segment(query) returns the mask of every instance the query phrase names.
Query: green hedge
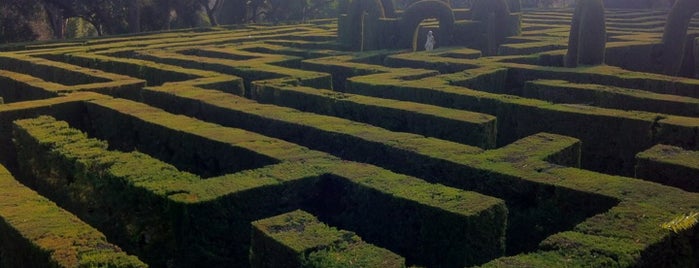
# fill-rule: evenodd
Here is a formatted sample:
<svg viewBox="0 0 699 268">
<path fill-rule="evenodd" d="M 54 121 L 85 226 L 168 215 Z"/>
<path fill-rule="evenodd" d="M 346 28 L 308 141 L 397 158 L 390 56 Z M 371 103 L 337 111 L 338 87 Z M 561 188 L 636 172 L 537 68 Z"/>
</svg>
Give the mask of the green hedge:
<svg viewBox="0 0 699 268">
<path fill-rule="evenodd" d="M 160 85 L 167 82 L 181 81 L 204 77 L 212 74 L 208 72 L 196 70 L 189 70 L 172 66 L 164 65 L 137 59 L 120 58 L 102 55 L 81 53 L 76 53 L 72 54 L 67 54 L 60 56 L 62 61 L 72 64 L 87 68 L 100 70 L 138 78 L 146 80 L 148 85 Z"/>
<path fill-rule="evenodd" d="M 303 70 L 283 66 L 284 64 L 301 61 L 301 57 L 267 54 L 242 51 L 238 51 L 234 54 L 228 49 L 208 48 L 194 51 L 198 55 L 185 55 L 177 53 L 161 52 L 149 52 L 140 54 L 140 57 L 154 62 L 168 64 L 184 68 L 204 68 L 208 70 L 240 77 L 245 83 L 245 88 L 250 88 L 250 83 L 254 81 L 281 78 L 290 83 L 323 88 L 331 88 L 332 84 L 331 77 L 325 73 Z M 231 57 L 242 57 L 248 58 L 246 59 L 231 59 Z"/>
<path fill-rule="evenodd" d="M 665 145 L 656 145 L 636 155 L 637 161 L 635 170 L 637 178 L 656 182 L 676 187 L 693 192 L 699 192 L 699 161 L 695 161 L 699 158 L 699 151 L 689 151 L 678 147 Z"/>
<path fill-rule="evenodd" d="M 111 240 L 143 258 L 149 263 L 156 265 L 163 264 L 167 258 L 172 258 L 175 247 L 174 226 L 169 218 L 173 204 L 166 200 L 169 193 L 183 184 L 192 183 L 201 179 L 193 175 L 177 171 L 174 167 L 140 153 L 125 153 L 107 150 L 108 145 L 104 142 L 93 139 L 88 139 L 84 133 L 69 127 L 67 123 L 45 116 L 35 119 L 15 120 L 14 135 L 20 169 L 25 180 L 23 182 L 37 189 L 41 194 L 49 197 L 60 205 L 106 233 Z"/>
<path fill-rule="evenodd" d="M 596 107 L 583 107 L 571 105 L 555 105 L 542 101 L 472 90 L 454 85 L 464 84 L 474 78 L 474 74 L 466 72 L 436 77 L 428 77 L 416 80 L 404 80 L 400 72 L 366 75 L 350 79 L 348 92 L 355 94 L 409 101 L 486 113 L 498 116 L 498 144 L 504 145 L 521 137 L 543 131 L 564 134 L 577 137 L 583 140 L 584 151 L 589 152 L 583 160 L 583 166 L 590 169 L 620 173 L 628 175 L 633 175 L 634 155 L 660 141 L 683 146 L 696 146 L 695 137 L 691 132 L 696 122 L 690 118 L 658 118 L 656 114 L 605 109 Z M 550 79 L 563 78 L 572 82 L 597 81 L 610 85 L 626 85 L 632 88 L 651 88 L 657 84 L 656 90 L 681 92 L 697 82 L 690 79 L 671 79 L 667 77 L 631 72 L 608 66 L 598 66 L 574 71 L 568 68 L 541 67 L 518 64 L 508 69 L 505 88 L 521 89 L 526 80 L 545 78 Z M 656 133 L 641 137 L 638 133 L 646 133 L 657 119 L 665 126 Z M 581 128 L 581 122 L 585 123 L 590 128 Z M 521 122 L 538 122 L 535 124 L 525 124 Z M 619 137 L 619 133 L 624 133 L 625 137 Z M 440 60 L 454 60 L 445 58 Z M 604 131 L 590 131 L 596 129 Z"/>
<path fill-rule="evenodd" d="M 275 210 L 269 208 L 263 209 L 259 208 L 257 203 L 264 207 L 275 205 L 277 201 L 271 201 L 280 196 L 285 196 L 295 192 L 288 189 L 297 188 L 287 185 L 271 186 L 269 187 L 262 187 L 250 189 L 249 193 L 239 193 L 232 197 L 228 197 L 220 199 L 211 204 L 205 204 L 197 205 L 197 210 L 188 209 L 186 218 L 196 219 L 197 224 L 192 224 L 190 227 L 192 232 L 201 234 L 205 237 L 200 238 L 192 236 L 190 238 L 193 244 L 204 245 L 208 239 L 213 239 L 214 233 L 209 232 L 202 230 L 216 225 L 217 219 L 210 219 L 205 215 L 216 214 L 228 215 L 222 219 L 236 219 L 234 227 L 229 227 L 235 230 L 239 230 L 244 227 L 246 223 L 245 219 L 255 218 L 259 216 L 250 216 L 255 215 L 263 216 Z M 144 105 L 122 100 L 107 100 L 103 101 L 98 101 L 94 102 L 97 107 L 87 109 L 93 114 L 104 114 L 107 112 L 99 110 L 106 109 L 128 113 L 132 116 L 150 120 L 158 119 L 152 122 L 166 127 L 162 131 L 166 129 L 178 129 L 177 125 L 187 125 L 190 132 L 199 132 L 200 127 L 193 123 L 194 121 L 185 117 L 171 115 L 169 116 L 162 112 L 156 112 L 157 109 L 150 108 L 153 112 L 149 112 Z M 227 94 L 229 98 L 220 98 L 222 93 L 214 91 L 206 91 L 208 94 L 200 95 L 205 91 L 198 89 L 202 92 L 197 92 L 193 89 L 183 89 L 183 92 L 193 93 L 201 98 L 207 95 L 219 100 L 230 101 L 236 101 L 239 108 L 247 111 L 256 110 L 246 106 L 254 105 L 258 106 L 261 105 L 250 101 L 248 105 L 240 106 L 246 103 L 240 99 L 236 100 L 234 95 Z M 92 120 L 96 121 L 105 120 L 113 122 L 120 126 L 146 133 L 151 132 L 145 130 L 149 127 L 138 126 L 134 127 L 122 121 L 99 116 Z M 387 184 L 383 178 L 390 178 L 397 175 L 386 174 L 370 179 L 374 181 L 375 185 L 370 187 L 376 188 L 380 188 Z M 307 209 L 316 210 L 315 205 L 330 202 L 330 200 L 321 202 L 311 202 L 306 205 L 302 205 Z M 420 191 L 416 190 L 412 190 L 405 198 L 414 200 Z M 245 249 L 245 247 L 236 247 L 234 256 L 239 256 Z M 160 98 L 153 98 L 167 103 L 173 103 L 163 94 Z M 269 127 L 274 127 L 274 124 L 270 124 L 264 121 L 257 119 L 253 120 Z M 346 170 L 371 170 L 370 166 L 358 168 L 346 168 Z M 305 192 L 308 194 L 323 192 L 322 190 L 307 190 Z M 302 188 L 307 187 L 305 182 L 293 183 Z M 220 118 L 225 118 L 240 121 L 229 114 Z M 296 131 L 285 130 L 280 132 L 293 135 Z M 290 199 L 284 199 L 289 200 L 292 204 L 302 199 L 294 198 Z M 272 149 L 256 148 L 257 152 L 264 153 L 264 150 L 270 150 Z M 231 211 L 225 208 L 229 206 L 236 207 L 237 211 Z M 286 150 L 277 153 L 288 155 L 292 151 Z M 313 167 L 313 163 L 308 159 L 305 165 Z M 396 193 L 386 193 L 378 196 L 385 196 L 396 195 Z M 282 194 L 271 194 L 286 188 Z M 198 105 L 208 111 L 212 111 L 209 107 Z M 432 204 L 438 208 L 445 205 L 439 204 Z M 161 136 L 167 136 L 172 135 L 164 132 Z M 399 187 L 390 187 L 402 192 Z M 188 105 L 177 105 L 181 109 Z M 246 199 L 249 205 L 242 205 L 245 201 Z M 251 198 L 258 201 L 253 202 L 249 201 Z M 128 112 L 132 109 L 138 112 Z M 220 178 L 228 177 L 226 174 Z M 145 94 L 147 100 L 149 94 Z M 200 111 L 199 114 L 207 114 Z M 213 178 L 209 180 L 217 180 L 217 178 Z M 308 155 L 307 151 L 302 154 Z M 305 191 L 299 191 L 298 193 L 303 193 Z M 272 128 L 269 130 L 276 132 Z M 206 131 L 202 131 L 208 133 L 213 133 Z M 447 148 L 441 148 L 442 151 Z M 230 136 L 226 135 L 221 138 Z M 436 229 L 444 229 L 442 228 L 433 228 Z M 286 207 L 277 205 L 279 207 Z M 227 226 L 225 225 L 218 228 Z M 297 115 L 292 117 L 298 117 Z M 193 121 L 188 123 L 187 121 Z M 333 172 L 332 170 L 327 172 Z"/>
<path fill-rule="evenodd" d="M 667 94 L 659 94 L 635 89 L 610 86 L 606 86 L 598 84 L 583 84 L 573 83 L 562 80 L 535 80 L 526 82 L 524 87 L 522 96 L 544 100 L 556 103 L 583 103 L 587 105 L 624 110 L 635 110 L 694 117 L 699 116 L 699 101 L 695 98 L 685 97 Z"/>
<path fill-rule="evenodd" d="M 84 101 L 92 100 L 102 98 L 109 98 L 109 96 L 102 95 L 90 92 L 76 92 L 69 95 L 46 99 L 22 102 L 8 103 L 0 106 L 0 149 L 3 153 L 0 156 L 0 160 L 9 170 L 17 170 L 17 164 L 16 149 L 12 141 L 13 120 L 28 118 L 49 114 L 62 119 L 72 118 L 76 119 L 81 117 L 85 110 Z"/>
<path fill-rule="evenodd" d="M 176 113 L 201 116 L 219 124 L 246 129 L 266 135 L 287 140 L 318 150 L 329 152 L 350 160 L 385 165 L 403 165 L 413 163 L 418 166 L 435 161 L 419 154 L 472 153 L 482 151 L 476 147 L 443 141 L 414 134 L 393 132 L 380 128 L 339 118 L 302 112 L 288 108 L 256 103 L 256 102 L 229 94 L 192 88 L 185 89 L 161 88 L 163 89 L 148 88 L 143 94 L 145 103 Z M 389 154 L 398 155 L 400 160 L 391 160 L 382 156 Z M 202 94 L 189 95 L 196 92 Z M 186 107 L 196 107 L 191 110 Z"/>
<path fill-rule="evenodd" d="M 321 183 L 321 199 L 314 203 L 323 204 L 321 208 L 307 208 L 318 210 L 317 214 L 326 221 L 341 228 L 353 230 L 365 239 L 402 255 L 411 263 L 431 267 L 460 267 L 483 263 L 505 253 L 505 234 L 508 210 L 502 200 L 473 192 L 469 192 L 436 184 L 431 184 L 408 176 L 392 174 L 369 166 L 349 165 L 333 169 L 332 175 L 327 175 Z"/>
<path fill-rule="evenodd" d="M 404 259 L 392 252 L 365 242 L 352 232 L 341 230 L 328 226 L 309 213 L 299 210 L 268 218 L 252 222 L 252 238 L 250 255 L 251 267 L 405 267 Z"/>
<path fill-rule="evenodd" d="M 111 80 L 98 73 L 92 73 L 88 70 L 69 65 L 64 63 L 51 61 L 45 59 L 22 55 L 12 54 L 2 54 L 0 57 L 0 66 L 5 66 L 11 71 L 28 74 L 32 76 L 38 77 L 44 80 L 70 86 L 74 85 L 107 82 Z"/>
<path fill-rule="evenodd" d="M 395 101 L 336 92 L 329 90 L 305 87 L 296 87 L 266 83 L 254 83 L 252 99 L 262 103 L 267 103 L 294 108 L 304 111 L 344 118 L 351 120 L 370 124 L 397 132 L 408 132 L 462 143 L 484 148 L 493 148 L 495 144 L 495 118 L 489 115 L 468 112 L 415 103 Z"/>
<path fill-rule="evenodd" d="M 37 78 L 19 73 L 0 70 L 0 81 L 4 86 L 0 90 L 0 96 L 8 103 L 12 102 L 25 101 L 55 97 L 58 95 L 57 90 L 65 87 L 57 84 L 47 82 Z"/>
<path fill-rule="evenodd" d="M 178 171 L 173 167 L 141 153 L 128 153 L 106 150 L 107 144 L 97 140 L 89 139 L 82 133 L 48 117 L 41 117 L 35 120 L 16 120 L 15 134 L 20 168 L 28 179 L 23 182 L 37 187 L 42 194 L 48 196 L 103 231 L 116 243 L 141 257 L 153 266 L 162 266 L 171 261 L 180 266 L 219 266 L 236 264 L 246 266 L 249 247 L 249 221 L 277 214 L 287 209 L 300 207 L 300 202 L 315 192 L 313 185 L 321 169 L 312 164 L 314 154 L 306 152 L 305 156 L 309 166 L 290 164 L 271 165 L 260 169 L 239 172 L 205 180 L 191 174 Z M 225 128 L 218 127 L 198 130 L 235 135 Z M 231 236 L 221 237 L 221 232 L 228 232 Z M 275 147 L 274 144 L 264 143 L 264 146 Z M 286 155 L 295 150 L 285 150 Z"/>
<path fill-rule="evenodd" d="M 254 137 L 252 133 L 240 131 L 236 134 L 241 136 L 231 138 L 239 141 L 240 145 L 226 143 L 224 136 L 218 139 L 214 136 L 205 138 L 192 133 L 199 126 L 202 130 L 211 129 L 211 126 L 197 122 L 188 122 L 184 117 L 172 115 L 137 102 L 121 100 L 87 103 L 88 117 L 91 122 L 112 122 L 108 124 L 94 124 L 88 131 L 91 135 L 109 141 L 111 147 L 126 151 L 136 150 L 150 154 L 183 170 L 195 173 L 202 177 L 207 178 L 277 163 L 281 160 L 275 155 L 261 153 L 255 150 L 259 145 L 246 143 L 239 140 L 246 135 Z M 178 105 L 182 103 L 176 102 L 171 104 Z M 184 104 L 181 108 L 188 108 Z M 277 144 L 271 141 L 270 145 Z"/>
<path fill-rule="evenodd" d="M 72 214 L 60 208 L 56 204 L 16 181 L 6 168 L 0 165 L 0 222 L 0 266 L 7 267 L 148 267 L 135 256 L 129 256 L 118 247 L 109 243 L 103 234 L 82 221 Z"/>
<path fill-rule="evenodd" d="M 537 242 L 553 232 L 567 228 L 591 215 L 607 209 L 614 201 L 583 191 L 564 189 L 521 178 L 516 175 L 507 175 L 473 157 L 480 152 L 464 145 L 438 140 L 408 137 L 403 135 L 371 133 L 367 127 L 356 128 L 344 120 L 299 112 L 291 109 L 261 104 L 232 95 L 218 92 L 206 92 L 194 89 L 158 89 L 150 88 L 144 91 L 144 100 L 152 105 L 214 121 L 223 125 L 239 127 L 298 143 L 316 150 L 322 150 L 340 156 L 345 159 L 369 163 L 414 176 L 464 189 L 473 189 L 511 201 L 513 207 L 508 225 L 508 237 L 513 236 L 511 247 L 518 250 L 535 248 Z M 199 109 L 184 111 L 179 108 L 185 105 L 169 105 L 179 101 L 197 105 Z M 588 210 L 572 212 L 566 208 L 582 206 L 583 202 Z M 569 217 L 551 221 L 551 215 L 576 215 Z M 539 196 L 542 201 L 531 200 L 531 196 Z M 535 226 L 546 226 L 534 232 Z M 563 163 L 577 163 L 577 160 L 570 160 Z M 515 200 L 529 200 L 522 203 Z"/>
</svg>

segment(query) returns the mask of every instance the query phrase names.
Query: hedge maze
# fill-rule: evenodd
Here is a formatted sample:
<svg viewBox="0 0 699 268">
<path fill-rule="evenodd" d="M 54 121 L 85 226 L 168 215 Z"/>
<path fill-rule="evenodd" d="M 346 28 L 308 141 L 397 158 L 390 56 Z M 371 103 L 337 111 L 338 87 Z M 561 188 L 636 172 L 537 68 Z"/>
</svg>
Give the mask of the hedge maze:
<svg viewBox="0 0 699 268">
<path fill-rule="evenodd" d="M 663 75 L 661 38 L 668 11 L 606 10 L 606 64 L 592 66 L 579 58 L 575 69 L 565 64 L 573 9 L 559 10 L 524 10 L 505 17 L 521 22 L 521 33 L 467 46 L 441 46 L 429 52 L 400 48 L 354 51 L 338 41 L 338 20 L 322 20 L 296 25 L 249 25 L 4 47 L 0 60 L 0 266 L 237 267 L 408 267 L 548 267 L 694 267 L 699 265 L 699 228 L 695 223 L 699 205 L 699 82 L 693 45 L 687 46 L 679 76 Z M 453 45 L 477 21 L 465 20 L 470 11 L 455 11 Z M 417 29 L 417 37 L 440 24 L 428 19 Z M 689 36 L 695 37 L 699 21 L 690 21 Z M 583 57 L 586 44 L 579 43 L 578 56 Z"/>
</svg>

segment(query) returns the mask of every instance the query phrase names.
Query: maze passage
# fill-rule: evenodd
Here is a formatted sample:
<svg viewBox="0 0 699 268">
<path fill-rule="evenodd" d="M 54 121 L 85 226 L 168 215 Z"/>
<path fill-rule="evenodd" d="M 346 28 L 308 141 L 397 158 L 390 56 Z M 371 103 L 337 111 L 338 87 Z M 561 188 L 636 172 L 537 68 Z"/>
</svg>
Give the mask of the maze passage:
<svg viewBox="0 0 699 268">
<path fill-rule="evenodd" d="M 667 11 L 607 10 L 606 64 L 573 68 L 566 64 L 569 33 L 573 10 L 528 10 L 508 15 L 506 22 L 521 21 L 521 33 L 499 36 L 475 31 L 483 21 L 468 20 L 471 10 L 454 10 L 454 32 L 489 38 L 482 43 L 438 45 L 432 52 L 393 47 L 374 32 L 371 45 L 381 50 L 348 51 L 337 32 L 351 18 L 312 21 L 305 24 L 274 26 L 257 25 L 106 38 L 46 45 L 26 44 L 21 50 L 0 52 L 0 166 L 0 217 L 0 260 L 0 266 L 91 264 L 140 267 L 243 267 L 356 265 L 370 267 L 509 267 L 586 266 L 693 267 L 699 265 L 699 227 L 690 222 L 699 210 L 699 84 L 693 59 L 683 63 L 677 74 L 668 75 L 648 57 L 658 51 Z M 398 13 L 371 21 L 392 28 L 412 13 Z M 442 22 L 426 21 L 416 31 L 434 30 L 438 38 L 447 33 Z M 690 22 L 690 37 L 699 24 Z"/>
</svg>

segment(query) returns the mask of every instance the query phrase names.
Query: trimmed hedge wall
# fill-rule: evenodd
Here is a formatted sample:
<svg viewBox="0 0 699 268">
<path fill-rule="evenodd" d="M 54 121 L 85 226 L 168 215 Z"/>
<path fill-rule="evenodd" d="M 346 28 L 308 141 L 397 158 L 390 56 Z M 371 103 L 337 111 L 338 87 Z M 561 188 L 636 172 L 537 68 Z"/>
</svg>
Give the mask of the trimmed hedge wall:
<svg viewBox="0 0 699 268">
<path fill-rule="evenodd" d="M 637 153 L 636 178 L 657 182 L 662 184 L 676 187 L 693 192 L 699 192 L 699 164 L 696 160 L 699 156 L 699 151 L 689 151 L 678 147 L 658 144 L 638 154 Z"/>
<path fill-rule="evenodd" d="M 636 89 L 607 86 L 596 84 L 583 84 L 573 83 L 563 80 L 536 80 L 526 82 L 523 91 L 523 97 L 539 99 L 557 103 L 582 103 L 592 106 L 610 108 L 622 110 L 633 110 L 653 112 L 693 117 L 699 116 L 699 102 L 696 98 L 684 97 L 667 94 L 659 94 Z"/>
<path fill-rule="evenodd" d="M 173 224 L 169 218 L 173 204 L 166 200 L 168 193 L 179 184 L 195 182 L 200 179 L 192 174 L 178 172 L 175 168 L 140 153 L 125 153 L 108 151 L 106 143 L 88 138 L 81 132 L 68 127 L 67 123 L 48 117 L 40 117 L 36 119 L 15 120 L 14 134 L 19 166 L 26 183 L 68 210 L 84 219 L 107 234 L 111 240 L 137 255 L 142 256 L 146 262 L 158 266 L 164 264 L 168 258 L 172 258 L 176 247 Z"/>
<path fill-rule="evenodd" d="M 279 163 L 278 156 L 258 152 L 256 144 L 247 144 L 241 141 L 239 145 L 231 144 L 210 137 L 202 138 L 186 130 L 198 127 L 205 129 L 212 127 L 201 122 L 183 123 L 187 121 L 184 117 L 169 114 L 140 103 L 118 100 L 91 103 L 87 104 L 88 117 L 91 122 L 112 122 L 108 124 L 93 124 L 87 132 L 101 139 L 107 140 L 112 148 L 124 151 L 136 150 L 147 153 L 161 160 L 172 164 L 182 170 L 192 172 L 204 178 L 208 178 L 238 171 L 257 168 L 267 165 Z M 252 133 L 238 130 L 236 135 L 241 135 L 238 140 L 245 136 L 254 137 Z M 277 144 L 271 141 L 270 145 Z"/>
<path fill-rule="evenodd" d="M 128 255 L 118 247 L 109 243 L 103 234 L 47 199 L 16 181 L 6 168 L 0 165 L 0 208 L 0 266 L 5 267 L 148 267 L 136 257 Z"/>
<path fill-rule="evenodd" d="M 28 56 L 22 56 L 14 54 L 2 54 L 0 57 L 0 65 L 4 69 L 11 71 L 23 73 L 49 81 L 69 86 L 83 84 L 107 82 L 110 81 L 108 78 L 104 77 L 99 74 L 91 73 L 87 70 L 66 64 Z"/>
<path fill-rule="evenodd" d="M 107 72 L 111 72 L 147 80 L 148 86 L 156 85 L 160 85 L 167 82 L 188 80 L 203 77 L 213 73 L 196 70 L 189 70 L 141 60 L 121 58 L 93 54 L 77 53 L 59 56 L 66 62 L 87 68 L 96 69 Z"/>
<path fill-rule="evenodd" d="M 28 179 L 24 182 L 38 188 L 42 194 L 48 196 L 103 231 L 114 241 L 131 252 L 143 257 L 150 265 L 159 266 L 174 263 L 180 267 L 204 266 L 246 265 L 249 246 L 249 221 L 277 214 L 287 209 L 300 207 L 300 202 L 316 191 L 313 187 L 317 172 L 323 172 L 312 164 L 308 167 L 300 165 L 280 164 L 205 180 L 191 174 L 177 171 L 174 167 L 139 153 L 125 153 L 106 150 L 107 144 L 93 139 L 87 139 L 84 134 L 48 117 L 16 121 L 15 134 L 22 171 Z M 234 134 L 219 126 L 215 133 Z M 310 163 L 313 159 L 313 154 L 303 154 Z M 231 235 L 222 238 L 223 231 Z M 287 155 L 294 150 L 285 150 Z"/>
<path fill-rule="evenodd" d="M 508 211 L 503 200 L 472 192 L 468 192 L 436 184 L 429 184 L 411 177 L 391 175 L 385 171 L 374 171 L 370 168 L 357 165 L 351 170 L 349 166 L 333 168 L 332 175 L 327 175 L 321 183 L 318 200 L 313 203 L 322 204 L 320 208 L 308 208 L 326 222 L 342 228 L 352 230 L 371 243 L 381 246 L 404 256 L 409 263 L 430 267 L 461 267 L 479 264 L 505 254 L 505 234 Z"/>
<path fill-rule="evenodd" d="M 203 68 L 217 72 L 237 76 L 241 78 L 241 85 L 237 85 L 242 89 L 237 91 L 242 91 L 244 80 L 244 88 L 249 89 L 251 88 L 250 84 L 254 81 L 262 80 L 279 79 L 287 83 L 323 88 L 332 88 L 332 79 L 328 74 L 319 72 L 303 70 L 282 66 L 290 62 L 297 62 L 301 60 L 301 57 L 277 55 L 238 51 L 234 55 L 230 48 L 205 48 L 207 49 L 197 50 L 195 55 L 183 55 L 178 53 L 166 52 L 144 52 L 139 54 L 141 58 L 184 68 Z M 250 57 L 250 59 L 245 59 L 239 60 L 227 59 L 235 55 Z M 248 91 L 245 95 L 249 95 Z"/>
<path fill-rule="evenodd" d="M 194 88 L 188 89 L 159 89 L 149 88 L 144 93 L 144 100 L 148 103 L 175 112 L 180 112 L 214 121 L 222 125 L 235 126 L 291 141 L 318 150 L 323 150 L 350 160 L 370 163 L 428 180 L 442 183 L 464 189 L 473 189 L 511 201 L 513 206 L 520 202 L 514 200 L 528 200 L 512 211 L 514 220 L 510 221 L 508 226 L 517 228 L 508 229 L 508 236 L 525 235 L 507 244 L 517 250 L 534 248 L 541 239 L 555 230 L 546 228 L 533 232 L 533 227 L 542 225 L 563 228 L 609 207 L 609 200 L 582 192 L 565 190 L 528 181 L 496 171 L 476 160 L 470 161 L 480 151 L 465 145 L 430 139 L 400 137 L 393 134 L 370 133 L 365 125 L 360 128 L 349 127 L 337 132 L 345 124 L 333 118 L 303 113 L 289 109 L 260 104 L 228 94 L 217 92 L 205 92 Z M 566 222 L 548 222 L 552 218 L 539 216 L 570 212 L 557 212 L 560 203 L 588 202 L 597 204 L 592 206 L 586 205 L 589 211 L 578 211 L 578 216 L 559 219 Z M 180 109 L 183 105 L 170 105 L 176 101 L 195 104 L 199 109 L 185 111 Z M 553 195 L 566 197 L 554 201 L 540 202 L 533 200 L 529 200 L 530 196 L 539 196 L 542 201 Z M 504 189 L 501 185 L 512 185 L 513 188 Z M 190 94 L 195 94 L 197 98 L 192 98 Z M 480 183 L 477 178 L 484 178 Z"/>
<path fill-rule="evenodd" d="M 366 243 L 352 232 L 341 230 L 325 225 L 312 215 L 304 211 L 297 210 L 292 212 L 253 222 L 252 227 L 251 249 L 250 253 L 251 267 L 405 267 L 404 259 L 391 251 Z"/>
<path fill-rule="evenodd" d="M 397 132 L 408 132 L 462 143 L 486 149 L 495 147 L 495 134 L 496 118 L 489 115 L 443 108 L 435 106 L 375 98 L 337 92 L 329 90 L 305 87 L 296 87 L 266 83 L 254 83 L 252 99 L 262 103 L 267 103 L 294 108 L 303 111 L 339 117 L 355 121 L 362 122 Z"/>
<path fill-rule="evenodd" d="M 4 71 L 6 70 L 0 70 L 0 83 L 4 87 L 0 87 L 0 96 L 3 100 L 0 104 L 5 103 L 43 99 L 54 97 L 59 93 L 51 89 L 55 89 L 64 88 L 60 85 L 46 82 L 35 77 L 14 72 Z"/>
</svg>

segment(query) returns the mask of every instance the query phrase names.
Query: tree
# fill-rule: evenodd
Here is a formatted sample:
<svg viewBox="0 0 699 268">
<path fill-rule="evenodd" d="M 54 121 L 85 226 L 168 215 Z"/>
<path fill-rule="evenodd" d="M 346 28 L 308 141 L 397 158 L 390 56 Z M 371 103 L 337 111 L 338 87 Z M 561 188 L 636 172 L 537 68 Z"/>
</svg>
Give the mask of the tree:
<svg viewBox="0 0 699 268">
<path fill-rule="evenodd" d="M 225 2 L 225 0 L 198 0 L 201 6 L 202 5 L 203 6 L 209 19 L 210 24 L 213 26 L 218 26 L 218 23 L 217 14 L 221 9 L 223 6 Z"/>
<path fill-rule="evenodd" d="M 37 36 L 36 32 L 30 26 L 32 16 L 39 12 L 40 7 L 36 1 L 28 0 L 4 0 L 0 2 L 0 43 L 18 42 L 35 40 Z"/>
</svg>

